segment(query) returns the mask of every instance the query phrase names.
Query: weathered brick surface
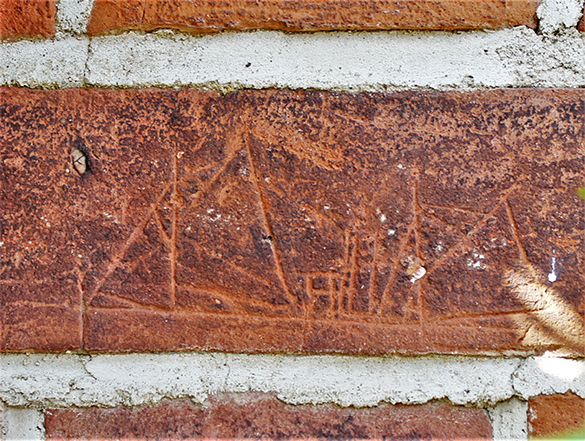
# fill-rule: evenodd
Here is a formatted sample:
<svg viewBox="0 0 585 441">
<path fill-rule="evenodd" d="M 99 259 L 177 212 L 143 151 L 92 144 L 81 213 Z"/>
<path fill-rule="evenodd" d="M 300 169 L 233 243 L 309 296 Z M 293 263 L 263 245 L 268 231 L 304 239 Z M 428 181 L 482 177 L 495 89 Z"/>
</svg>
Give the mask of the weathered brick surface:
<svg viewBox="0 0 585 441">
<path fill-rule="evenodd" d="M 464 29 L 499 28 L 521 25 L 536 27 L 536 9 L 540 1 L 536 0 L 371 0 L 358 1 L 334 0 L 315 1 L 311 0 L 238 0 L 96 0 L 88 29 L 91 36 L 115 30 L 173 28 L 189 32 L 215 32 L 223 30 L 272 29 L 291 31 L 411 29 Z"/>
<path fill-rule="evenodd" d="M 0 107 L 0 243 L 0 289 L 3 350 L 85 348 L 91 351 L 209 350 L 367 353 L 484 353 L 566 347 L 583 354 L 585 203 L 575 194 L 585 175 L 584 90 L 510 90 L 458 93 L 347 94 L 324 92 L 251 91 L 224 95 L 194 90 L 81 90 L 35 91 L 4 87 Z M 81 152 L 88 164 L 71 163 Z"/>
<path fill-rule="evenodd" d="M 574 393 L 568 392 L 564 394 L 540 395 L 529 400 L 529 426 L 530 436 L 535 437 L 543 437 L 558 436 L 562 434 L 566 435 L 577 432 L 580 433 L 585 433 L 585 400 Z"/>
<path fill-rule="evenodd" d="M 52 37 L 55 33 L 56 0 L 0 0 L 0 39 L 14 39 L 26 37 Z"/>
<path fill-rule="evenodd" d="M 296 406 L 284 404 L 271 395 L 256 393 L 224 394 L 211 398 L 206 406 L 198 406 L 187 400 L 167 402 L 151 407 L 103 409 L 57 409 L 48 411 L 46 415 L 46 429 L 48 438 L 85 439 L 153 438 L 176 439 L 190 438 L 207 439 L 240 439 L 257 438 L 280 439 L 285 438 L 304 439 L 491 439 L 491 425 L 484 410 L 451 406 L 443 404 L 433 404 L 413 406 L 384 405 L 374 408 L 342 408 L 332 405 L 306 405 Z"/>
</svg>

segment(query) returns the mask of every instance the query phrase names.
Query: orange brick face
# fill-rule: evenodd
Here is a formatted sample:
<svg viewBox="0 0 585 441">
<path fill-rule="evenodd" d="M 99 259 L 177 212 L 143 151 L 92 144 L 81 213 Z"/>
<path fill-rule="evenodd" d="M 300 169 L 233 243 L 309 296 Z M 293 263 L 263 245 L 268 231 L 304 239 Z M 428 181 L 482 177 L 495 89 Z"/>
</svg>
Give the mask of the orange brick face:
<svg viewBox="0 0 585 441">
<path fill-rule="evenodd" d="M 544 437 L 557 436 L 563 434 L 567 435 L 573 433 L 584 433 L 585 429 L 585 400 L 574 393 L 569 392 L 564 394 L 542 395 L 533 398 L 529 400 L 529 421 L 530 435 L 535 438 L 540 437 Z"/>
<path fill-rule="evenodd" d="M 369 0 L 357 2 L 340 0 L 309 1 L 267 0 L 210 1 L 206 0 L 96 0 L 88 29 L 92 36 L 112 31 L 133 29 L 150 30 L 158 28 L 173 28 L 196 33 L 216 32 L 225 30 L 272 29 L 291 31 L 362 30 L 415 29 L 428 30 L 478 29 L 485 28 L 493 29 L 521 25 L 536 27 L 536 10 L 539 0 Z"/>
<path fill-rule="evenodd" d="M 375 354 L 394 352 L 485 353 L 565 347 L 582 354 L 585 276 L 583 264 L 585 205 L 575 192 L 582 185 L 585 95 L 582 90 L 513 90 L 455 93 L 346 94 L 326 92 L 250 91 L 224 95 L 194 90 L 79 90 L 35 91 L 4 87 L 2 95 L 0 129 L 2 267 L 0 273 L 3 350 L 61 350 L 79 346 L 91 351 L 221 350 L 225 351 Z"/>
<path fill-rule="evenodd" d="M 37 37 L 50 37 L 54 35 L 55 31 L 56 0 L 0 0 L 0 39 L 10 39 Z"/>
<path fill-rule="evenodd" d="M 413 406 L 385 405 L 370 409 L 340 408 L 334 405 L 294 406 L 282 403 L 273 396 L 259 393 L 221 394 L 210 399 L 206 406 L 198 406 L 187 400 L 163 403 L 152 407 L 104 409 L 99 408 L 51 410 L 46 413 L 46 431 L 49 439 L 61 438 L 72 439 L 88 438 L 109 439 L 159 438 L 170 439 L 238 439 L 259 438 L 280 439 L 284 438 L 305 439 L 491 439 L 491 425 L 484 410 L 435 404 Z"/>
</svg>

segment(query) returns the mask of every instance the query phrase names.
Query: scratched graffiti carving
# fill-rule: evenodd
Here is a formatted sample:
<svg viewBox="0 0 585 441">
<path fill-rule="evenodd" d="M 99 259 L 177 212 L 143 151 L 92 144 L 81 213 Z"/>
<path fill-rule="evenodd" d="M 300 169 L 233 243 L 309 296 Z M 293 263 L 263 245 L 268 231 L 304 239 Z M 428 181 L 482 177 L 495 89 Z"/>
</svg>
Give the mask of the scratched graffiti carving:
<svg viewBox="0 0 585 441">
<path fill-rule="evenodd" d="M 220 349 L 224 350 L 369 353 L 402 352 L 490 353 L 494 351 L 559 349 L 582 353 L 585 280 L 584 206 L 574 194 L 585 166 L 584 99 L 577 91 L 565 91 L 564 100 L 552 93 L 518 91 L 474 93 L 349 95 L 317 92 L 250 92 L 221 96 L 197 91 L 157 92 L 58 91 L 59 109 L 64 116 L 50 125 L 51 138 L 27 144 L 34 130 L 2 124 L 2 160 L 15 188 L 3 190 L 1 202 L 15 211 L 0 215 L 3 249 L 0 273 L 4 311 L 1 343 L 5 349 L 47 344 L 40 333 L 26 336 L 23 323 L 40 320 L 48 330 L 57 325 L 42 318 L 56 311 L 71 331 L 55 340 L 52 347 L 83 347 L 90 350 Z M 90 176 L 75 181 L 67 168 L 67 140 L 79 137 L 94 160 Z M 32 157 L 46 157 L 58 165 L 46 181 L 30 179 L 43 162 Z M 44 99 L 23 91 L 20 99 L 41 107 Z M 46 202 L 39 204 L 21 191 L 43 192 Z M 10 118 L 28 118 L 24 108 L 9 111 Z M 39 290 L 40 281 L 53 287 L 50 293 Z M 91 128 L 83 118 L 92 113 Z"/>
</svg>

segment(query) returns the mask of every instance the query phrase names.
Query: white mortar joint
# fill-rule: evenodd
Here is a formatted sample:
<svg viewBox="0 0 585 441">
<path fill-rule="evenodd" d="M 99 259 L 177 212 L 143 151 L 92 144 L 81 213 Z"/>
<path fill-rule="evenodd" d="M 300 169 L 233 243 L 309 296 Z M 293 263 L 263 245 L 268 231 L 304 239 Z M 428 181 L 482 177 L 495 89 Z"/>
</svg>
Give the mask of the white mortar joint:
<svg viewBox="0 0 585 441">
<path fill-rule="evenodd" d="M 88 24 L 93 6 L 94 0 L 59 0 L 57 4 L 56 29 L 60 33 L 77 35 L 86 33 Z"/>
<path fill-rule="evenodd" d="M 342 406 L 369 407 L 385 402 L 393 404 L 421 404 L 435 400 L 446 400 L 457 405 L 489 406 L 516 397 L 525 400 L 537 395 L 571 391 L 585 399 L 585 360 L 552 357 L 504 358 L 451 356 L 386 357 L 255 355 L 213 353 L 169 353 L 165 354 L 132 354 L 98 355 L 0 354 L 0 400 L 9 406 L 36 407 L 136 406 L 156 403 L 165 398 L 174 399 L 188 397 L 199 404 L 215 393 L 256 391 L 276 394 L 283 401 L 292 404 L 310 404 L 333 403 Z"/>
<path fill-rule="evenodd" d="M 0 44 L 0 84 L 40 88 L 95 87 L 129 88 L 146 87 L 199 87 L 226 92 L 239 89 L 281 88 L 333 90 L 354 92 L 422 89 L 427 90 L 467 90 L 509 87 L 585 87 L 585 37 L 574 29 L 548 36 L 541 36 L 525 27 L 492 32 L 381 32 L 290 34 L 274 31 L 234 32 L 200 36 L 193 36 L 170 31 L 159 31 L 147 34 L 136 32 L 94 38 L 72 37 L 43 41 L 22 41 Z"/>
<path fill-rule="evenodd" d="M 577 26 L 577 25 L 583 14 L 584 0 L 542 0 L 537 10 L 537 16 L 539 20 L 539 30 L 544 33 L 550 33 Z"/>
</svg>

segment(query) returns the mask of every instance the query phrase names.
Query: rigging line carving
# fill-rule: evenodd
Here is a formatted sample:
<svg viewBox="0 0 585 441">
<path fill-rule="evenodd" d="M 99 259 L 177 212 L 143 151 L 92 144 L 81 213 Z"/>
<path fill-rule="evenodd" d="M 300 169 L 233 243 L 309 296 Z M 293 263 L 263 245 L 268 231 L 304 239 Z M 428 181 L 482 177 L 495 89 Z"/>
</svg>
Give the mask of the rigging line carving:
<svg viewBox="0 0 585 441">
<path fill-rule="evenodd" d="M 228 153 L 226 157 L 221 165 L 214 175 L 206 182 L 201 186 L 200 191 L 205 192 L 209 190 L 209 189 L 223 174 L 232 161 L 242 149 L 242 147 L 238 147 L 238 143 L 234 141 L 235 142 L 229 142 L 233 139 L 235 139 L 241 134 L 241 130 L 237 129 L 235 134 L 233 138 L 228 139 L 227 146 Z M 200 198 L 192 200 L 186 208 L 186 212 L 188 212 L 199 202 Z"/>
<path fill-rule="evenodd" d="M 248 134 L 246 141 L 246 148 L 251 171 L 251 176 L 257 191 L 261 210 L 263 218 L 263 224 L 272 240 L 270 241 L 270 245 L 275 263 L 278 277 L 288 298 L 294 306 L 296 298 L 292 294 L 286 280 L 282 266 L 277 244 L 278 240 L 274 235 L 267 210 L 268 204 L 258 181 L 259 180 L 254 163 L 253 162 L 250 146 L 250 135 Z M 305 317 L 308 311 L 305 305 Z"/>
<path fill-rule="evenodd" d="M 156 202 L 151 204 L 149 209 L 141 221 L 134 229 L 125 244 L 110 263 L 107 268 L 103 276 L 92 293 L 86 301 L 87 304 L 90 304 L 108 278 L 111 276 L 130 247 L 142 232 L 148 221 L 169 190 L 172 184 L 169 184 L 164 188 Z"/>
<path fill-rule="evenodd" d="M 465 236 L 455 243 L 448 251 L 435 261 L 431 267 L 427 269 L 427 276 L 437 270 L 446 261 L 465 245 L 469 242 L 471 236 L 472 236 L 482 228 L 484 227 L 488 220 L 494 216 L 494 215 L 500 208 L 506 202 L 513 192 L 519 188 L 521 184 L 514 184 L 507 190 L 503 194 L 501 198 L 491 211 L 484 215 Z"/>
<path fill-rule="evenodd" d="M 177 254 L 177 229 L 178 207 L 179 202 L 177 188 L 178 178 L 177 180 L 178 170 L 178 153 L 177 144 L 175 141 L 173 151 L 173 178 L 171 200 L 172 210 L 171 239 L 170 255 L 171 275 L 170 273 L 171 282 L 171 286 L 169 303 L 170 308 L 172 308 L 176 305 L 177 293 L 176 268 Z"/>
<path fill-rule="evenodd" d="M 418 245 L 416 229 L 418 228 L 418 218 L 416 205 L 418 204 L 417 187 L 420 172 L 418 169 L 417 172 L 414 176 L 415 180 L 415 184 L 413 188 L 412 201 L 412 219 L 408 225 L 408 228 L 404 237 L 400 242 L 400 246 L 396 255 L 396 258 L 392 260 L 392 271 L 380 300 L 374 309 L 373 313 L 379 315 L 386 301 L 398 274 L 400 262 L 404 256 L 409 241 L 413 234 L 415 235 L 415 239 Z"/>
<path fill-rule="evenodd" d="M 348 293 L 348 302 L 347 309 L 349 312 L 352 308 L 355 300 L 355 296 L 357 292 L 357 280 L 359 268 L 358 265 L 357 260 L 359 241 L 358 234 L 354 234 L 352 240 L 353 238 L 353 245 L 351 258 L 350 265 L 351 263 L 350 270 L 349 286 L 347 291 Z"/>
<path fill-rule="evenodd" d="M 413 202 L 415 229 L 414 227 L 415 247 L 415 252 L 417 257 L 422 260 L 422 255 L 421 244 L 422 240 L 420 236 L 421 224 L 421 216 L 423 210 L 419 200 L 419 186 L 421 170 L 418 168 L 414 176 Z M 419 320 L 422 326 L 421 331 L 425 334 L 425 329 L 423 324 L 426 318 L 426 310 L 424 306 L 424 299 L 423 292 L 427 291 L 422 289 L 427 285 L 428 277 L 424 277 L 417 283 L 415 283 L 414 290 L 417 296 Z"/>
<path fill-rule="evenodd" d="M 508 200 L 506 200 L 505 204 L 508 217 L 513 236 L 517 246 L 519 253 L 520 257 L 528 270 L 529 270 L 532 276 L 536 279 L 537 275 L 532 264 L 528 258 L 526 251 L 523 246 L 521 242 L 519 233 L 518 229 L 511 206 Z"/>
<path fill-rule="evenodd" d="M 163 225 L 162 220 L 159 215 L 158 210 L 154 210 L 153 216 L 157 225 L 159 231 L 164 241 L 167 245 L 172 246 L 173 243 L 171 237 L 169 237 Z"/>
<path fill-rule="evenodd" d="M 380 232 L 376 231 L 374 235 L 374 246 L 372 262 L 372 270 L 370 274 L 370 277 L 368 293 L 368 308 L 372 314 L 372 305 L 374 304 L 375 290 L 374 286 L 376 282 L 376 278 L 378 265 L 379 243 L 379 238 Z"/>
</svg>

